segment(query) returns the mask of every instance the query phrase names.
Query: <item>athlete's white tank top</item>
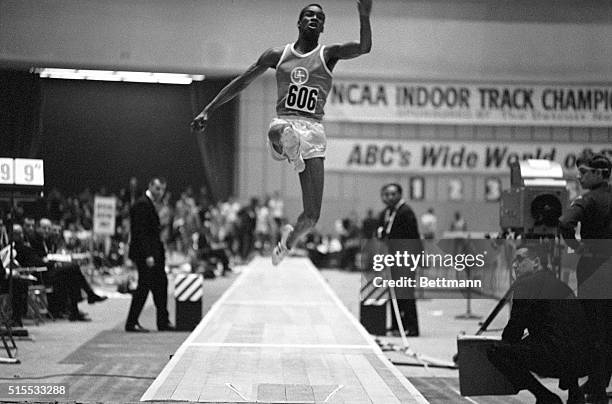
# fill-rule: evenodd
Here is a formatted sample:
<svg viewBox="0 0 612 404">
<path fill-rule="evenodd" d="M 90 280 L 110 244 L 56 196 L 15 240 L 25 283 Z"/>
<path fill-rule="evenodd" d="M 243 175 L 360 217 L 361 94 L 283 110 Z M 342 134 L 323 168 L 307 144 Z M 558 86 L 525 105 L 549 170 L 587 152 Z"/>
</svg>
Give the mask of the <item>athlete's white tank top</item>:
<svg viewBox="0 0 612 404">
<path fill-rule="evenodd" d="M 276 108 L 277 115 L 302 116 L 320 121 L 324 114 L 324 108 L 332 83 L 332 74 L 325 63 L 323 55 L 324 46 L 320 45 L 306 54 L 300 54 L 295 51 L 293 44 L 287 44 L 276 67 L 277 92 L 278 94 Z"/>
</svg>

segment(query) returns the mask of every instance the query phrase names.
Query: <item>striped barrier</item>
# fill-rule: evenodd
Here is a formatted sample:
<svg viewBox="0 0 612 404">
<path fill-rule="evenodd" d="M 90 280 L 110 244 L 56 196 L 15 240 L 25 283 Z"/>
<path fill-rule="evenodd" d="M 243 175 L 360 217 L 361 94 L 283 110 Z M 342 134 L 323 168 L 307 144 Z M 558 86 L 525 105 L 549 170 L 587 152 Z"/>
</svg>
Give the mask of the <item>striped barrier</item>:
<svg viewBox="0 0 612 404">
<path fill-rule="evenodd" d="M 176 303 L 176 326 L 177 330 L 186 331 L 193 331 L 202 318 L 203 277 L 199 274 L 178 274 L 175 279 L 175 285 L 174 292 Z"/>
<path fill-rule="evenodd" d="M 200 301 L 203 295 L 203 277 L 199 274 L 178 274 L 175 279 L 175 286 L 174 291 L 175 299 L 180 302 L 184 302 L 188 301 L 193 302 Z"/>
</svg>

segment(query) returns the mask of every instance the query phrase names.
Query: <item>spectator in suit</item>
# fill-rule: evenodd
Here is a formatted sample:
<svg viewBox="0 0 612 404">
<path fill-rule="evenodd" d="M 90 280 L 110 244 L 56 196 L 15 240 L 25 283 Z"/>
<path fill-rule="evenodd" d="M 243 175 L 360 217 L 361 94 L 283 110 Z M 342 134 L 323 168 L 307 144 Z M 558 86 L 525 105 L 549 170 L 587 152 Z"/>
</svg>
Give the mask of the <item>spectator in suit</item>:
<svg viewBox="0 0 612 404">
<path fill-rule="evenodd" d="M 167 308 L 167 292 L 168 282 L 165 270 L 165 249 L 160 237 L 161 226 L 155 203 L 159 203 L 162 199 L 166 189 L 166 179 L 155 177 L 150 180 L 148 188 L 144 195 L 137 200 L 130 210 L 131 226 L 131 242 L 129 252 L 129 258 L 135 262 L 138 272 L 138 285 L 133 294 L 131 305 L 125 326 L 126 332 L 149 332 L 139 324 L 138 319 L 150 291 L 152 292 L 157 314 L 157 328 L 161 331 L 171 331 L 175 328 L 169 323 L 169 314 Z"/>
<path fill-rule="evenodd" d="M 517 278 L 513 285 L 513 294 L 510 318 L 502 334 L 502 342 L 490 348 L 488 355 L 490 362 L 505 375 L 517 390 L 528 389 L 536 398 L 539 404 L 562 404 L 561 399 L 541 384 L 530 372 L 546 377 L 559 378 L 559 388 L 569 390 L 568 404 L 580 404 L 585 402 L 584 395 L 578 385 L 578 378 L 588 374 L 594 359 L 593 337 L 590 333 L 586 317 L 580 301 L 575 298 L 571 289 L 555 277 L 553 273 L 543 267 L 542 263 L 546 262 L 546 253 L 537 245 L 527 245 L 517 250 L 513 262 L 513 268 Z M 607 398 L 603 397 L 601 403 L 607 403 Z M 523 338 L 526 329 L 529 335 Z"/>
<path fill-rule="evenodd" d="M 11 302 L 12 308 L 10 321 L 12 326 L 22 327 L 22 318 L 27 308 L 27 298 L 29 281 L 14 271 L 11 273 L 10 269 L 11 265 L 11 256 L 13 263 L 13 268 L 19 267 L 20 263 L 16 259 L 15 243 L 13 243 L 13 250 L 11 255 L 11 244 L 4 244 L 4 240 L 0 240 L 0 267 L 0 294 L 7 294 L 12 293 L 12 298 Z M 18 231 L 22 231 L 20 225 L 14 225 L 13 228 L 17 227 Z"/>
<path fill-rule="evenodd" d="M 59 317 L 64 310 L 68 313 L 69 321 L 92 321 L 89 317 L 78 309 L 78 304 L 82 299 L 82 290 L 87 296 L 87 300 L 89 304 L 105 301 L 107 297 L 95 293 L 81 271 L 78 264 L 70 262 L 53 262 L 48 259 L 48 254 L 57 252 L 58 240 L 54 239 L 52 232 L 52 222 L 46 218 L 41 218 L 37 228 L 32 235 L 31 229 L 23 238 L 14 237 L 16 241 L 16 248 L 18 252 L 17 259 L 23 266 L 45 266 L 49 269 L 43 276 L 43 280 L 46 285 L 53 287 L 53 295 L 50 299 L 49 306 L 54 315 Z"/>
<path fill-rule="evenodd" d="M 390 183 L 383 186 L 381 190 L 381 198 L 386 207 L 380 214 L 379 221 L 378 235 L 380 239 L 386 240 L 389 254 L 406 251 L 410 254 L 421 254 L 423 247 L 419 232 L 417 219 L 412 209 L 402 198 L 403 189 L 398 183 Z M 407 336 L 419 336 L 419 331 L 417 311 L 413 288 L 395 288 L 401 319 Z M 391 277 L 398 280 L 403 276 L 414 278 L 416 273 L 405 268 L 390 268 Z M 392 332 L 399 329 L 395 316 L 393 316 Z"/>
</svg>

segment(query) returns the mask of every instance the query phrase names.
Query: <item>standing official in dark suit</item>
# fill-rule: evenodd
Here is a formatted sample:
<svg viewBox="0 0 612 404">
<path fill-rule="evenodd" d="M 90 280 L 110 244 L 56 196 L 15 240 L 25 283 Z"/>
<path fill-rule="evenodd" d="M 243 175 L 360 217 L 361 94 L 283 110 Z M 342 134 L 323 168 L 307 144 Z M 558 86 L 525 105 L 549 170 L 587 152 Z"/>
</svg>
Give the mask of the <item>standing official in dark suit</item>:
<svg viewBox="0 0 612 404">
<path fill-rule="evenodd" d="M 394 182 L 381 187 L 381 198 L 386 207 L 379 216 L 379 222 L 378 235 L 380 239 L 386 240 L 389 254 L 406 251 L 410 254 L 421 254 L 423 247 L 418 228 L 417 220 L 413 211 L 402 198 L 402 187 Z M 395 288 L 396 295 L 402 322 L 408 336 L 419 336 L 419 330 L 416 304 L 414 296 L 414 288 L 408 287 Z M 405 268 L 390 268 L 392 278 L 397 280 L 404 276 L 415 279 L 415 272 Z M 397 322 L 394 315 L 392 331 L 398 330 Z"/>
<path fill-rule="evenodd" d="M 127 332 L 149 332 L 138 323 L 138 319 L 150 291 L 152 292 L 157 314 L 157 328 L 161 331 L 170 331 L 175 329 L 170 323 L 167 307 L 167 290 L 168 282 L 165 270 L 165 253 L 163 244 L 160 238 L 161 226 L 155 203 L 161 201 L 166 189 L 166 180 L 155 176 L 149 183 L 148 189 L 145 194 L 139 198 L 130 210 L 131 230 L 131 240 L 129 254 L 129 258 L 135 262 L 138 272 L 138 285 L 133 294 L 131 305 L 125 327 Z"/>
</svg>

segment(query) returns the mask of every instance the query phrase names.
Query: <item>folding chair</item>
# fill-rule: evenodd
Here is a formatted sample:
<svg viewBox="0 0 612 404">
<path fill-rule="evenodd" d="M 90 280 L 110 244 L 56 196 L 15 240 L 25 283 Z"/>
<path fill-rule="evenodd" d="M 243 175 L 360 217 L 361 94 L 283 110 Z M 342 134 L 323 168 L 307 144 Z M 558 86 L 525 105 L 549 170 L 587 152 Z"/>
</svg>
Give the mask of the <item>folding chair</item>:
<svg viewBox="0 0 612 404">
<path fill-rule="evenodd" d="M 9 294 L 0 294 L 0 338 L 7 354 L 6 358 L 0 356 L 0 363 L 17 364 L 21 362 L 16 357 L 18 348 L 13 337 L 13 334 L 10 322 L 12 311 L 11 303 Z"/>
</svg>

